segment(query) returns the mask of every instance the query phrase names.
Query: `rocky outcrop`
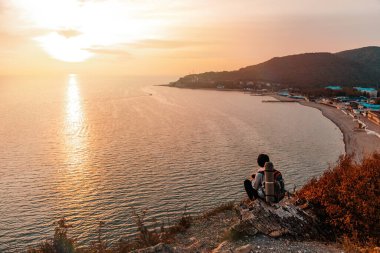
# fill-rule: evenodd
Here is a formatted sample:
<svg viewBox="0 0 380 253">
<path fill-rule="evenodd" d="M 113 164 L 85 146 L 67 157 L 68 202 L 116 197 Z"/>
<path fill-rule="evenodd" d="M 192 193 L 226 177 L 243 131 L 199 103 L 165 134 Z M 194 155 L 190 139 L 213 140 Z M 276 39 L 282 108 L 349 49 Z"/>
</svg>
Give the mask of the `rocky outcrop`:
<svg viewBox="0 0 380 253">
<path fill-rule="evenodd" d="M 176 241 L 171 245 L 165 244 L 159 244 L 155 246 L 137 251 L 134 253 L 183 253 L 202 252 L 223 253 L 240 252 L 238 253 L 259 252 L 305 252 L 342 252 L 336 245 L 331 246 L 325 244 L 326 232 L 320 225 L 311 210 L 305 210 L 305 207 L 301 207 L 294 204 L 291 199 L 287 199 L 278 204 L 268 204 L 262 200 L 250 201 L 244 201 L 234 206 L 233 208 L 216 213 L 212 215 L 193 219 L 193 222 L 190 228 L 174 236 Z M 319 242 L 321 238 L 324 242 Z"/>
<path fill-rule="evenodd" d="M 167 244 L 161 243 L 154 246 L 142 249 L 137 250 L 130 253 L 172 253 L 176 252 L 173 247 Z"/>
<path fill-rule="evenodd" d="M 286 235 L 298 238 L 313 239 L 323 239 L 326 232 L 321 228 L 317 219 L 313 214 L 305 211 L 299 207 L 293 204 L 288 201 L 284 201 L 279 204 L 274 204 L 270 205 L 263 201 L 257 200 L 239 204 L 237 208 L 240 218 L 239 223 L 231 227 L 231 231 L 234 232 L 241 233 L 249 235 L 253 235 L 257 233 L 261 233 L 268 236 L 276 238 Z"/>
</svg>

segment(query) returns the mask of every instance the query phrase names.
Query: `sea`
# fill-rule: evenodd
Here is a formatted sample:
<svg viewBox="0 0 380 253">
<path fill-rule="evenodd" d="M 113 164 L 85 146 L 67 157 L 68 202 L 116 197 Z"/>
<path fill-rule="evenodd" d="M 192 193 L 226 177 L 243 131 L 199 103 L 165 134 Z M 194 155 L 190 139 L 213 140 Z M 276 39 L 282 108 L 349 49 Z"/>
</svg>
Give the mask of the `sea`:
<svg viewBox="0 0 380 253">
<path fill-rule="evenodd" d="M 94 77 L 72 74 L 56 77 L 0 77 L 0 252 L 17 252 L 25 250 L 51 237 L 54 232 L 54 222 L 64 217 L 71 226 L 68 233 L 81 245 L 87 245 L 96 240 L 98 227 L 102 221 L 103 239 L 112 244 L 123 238 L 131 238 L 137 233 L 133 212 L 145 214 L 145 223 L 151 227 L 164 223 L 169 226 L 184 213 L 194 216 L 228 201 L 239 201 L 245 197 L 242 181 L 257 170 L 257 156 L 261 153 L 268 154 L 276 169 L 282 172 L 288 190 L 298 189 L 313 177 L 318 177 L 344 153 L 343 136 L 339 129 L 318 110 L 295 103 L 262 103 L 272 97 L 250 95 L 237 91 L 182 89 L 158 85 L 174 81 L 175 77 L 157 76 Z"/>
</svg>

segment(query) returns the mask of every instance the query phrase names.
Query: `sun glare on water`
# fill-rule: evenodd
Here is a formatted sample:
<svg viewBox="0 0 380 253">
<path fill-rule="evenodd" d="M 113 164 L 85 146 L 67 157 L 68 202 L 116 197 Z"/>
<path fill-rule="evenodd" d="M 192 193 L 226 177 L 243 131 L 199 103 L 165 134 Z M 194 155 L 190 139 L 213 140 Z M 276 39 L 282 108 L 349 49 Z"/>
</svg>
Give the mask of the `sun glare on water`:
<svg viewBox="0 0 380 253">
<path fill-rule="evenodd" d="M 68 78 L 67 97 L 67 125 L 70 126 L 71 132 L 75 133 L 79 131 L 80 129 L 83 118 L 81 104 L 80 92 L 79 91 L 77 77 L 75 74 L 70 74 Z"/>
<path fill-rule="evenodd" d="M 86 167 L 88 160 L 88 143 L 87 139 L 88 137 L 86 116 L 84 110 L 82 103 L 82 99 L 79 86 L 79 80 L 76 74 L 71 74 L 68 76 L 67 89 L 67 94 L 65 106 L 64 129 L 62 137 L 63 148 L 66 155 L 66 161 L 68 172 L 72 174 L 71 181 L 76 180 L 80 180 L 81 174 Z"/>
</svg>

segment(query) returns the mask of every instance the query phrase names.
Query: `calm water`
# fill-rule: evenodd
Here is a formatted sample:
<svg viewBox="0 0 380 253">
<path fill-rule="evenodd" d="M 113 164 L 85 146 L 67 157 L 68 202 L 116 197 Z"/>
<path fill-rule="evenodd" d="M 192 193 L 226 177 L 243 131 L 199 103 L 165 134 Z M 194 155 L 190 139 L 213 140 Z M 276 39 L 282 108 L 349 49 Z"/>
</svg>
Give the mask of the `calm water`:
<svg viewBox="0 0 380 253">
<path fill-rule="evenodd" d="M 88 243 L 95 238 L 96 228 L 99 221 L 105 221 L 105 238 L 112 241 L 135 232 L 131 211 L 132 206 L 139 210 L 148 210 L 148 218 L 162 220 L 173 219 L 183 213 L 186 204 L 189 213 L 196 213 L 223 202 L 240 199 L 244 196 L 241 184 L 244 178 L 255 171 L 256 157 L 261 152 L 268 153 L 277 168 L 283 172 L 288 188 L 305 183 L 310 177 L 318 175 L 344 151 L 342 134 L 333 123 L 323 117 L 318 110 L 291 103 L 261 103 L 266 97 L 256 97 L 237 92 L 189 90 L 151 86 L 171 79 L 167 78 L 110 78 L 92 79 L 72 75 L 60 79 L 48 80 L 20 78 L 0 78 L 0 251 L 13 252 L 34 244 L 53 234 L 53 222 L 64 215 L 74 227 L 71 232 L 82 243 Z"/>
</svg>

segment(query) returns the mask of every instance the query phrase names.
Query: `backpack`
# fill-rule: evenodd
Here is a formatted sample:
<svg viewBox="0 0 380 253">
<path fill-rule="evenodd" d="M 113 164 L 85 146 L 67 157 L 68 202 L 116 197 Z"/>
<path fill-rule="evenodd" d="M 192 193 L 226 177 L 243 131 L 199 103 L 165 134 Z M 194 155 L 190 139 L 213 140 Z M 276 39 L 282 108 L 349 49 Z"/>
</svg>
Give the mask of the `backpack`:
<svg viewBox="0 0 380 253">
<path fill-rule="evenodd" d="M 274 174 L 275 190 L 274 188 L 275 202 L 277 203 L 281 201 L 285 196 L 285 192 L 286 193 L 284 180 L 280 171 L 276 170 L 274 170 Z M 265 177 L 264 171 L 260 171 L 259 173 L 263 175 L 264 179 Z M 264 190 L 263 191 L 265 195 L 265 183 L 264 181 L 263 186 Z"/>
</svg>

